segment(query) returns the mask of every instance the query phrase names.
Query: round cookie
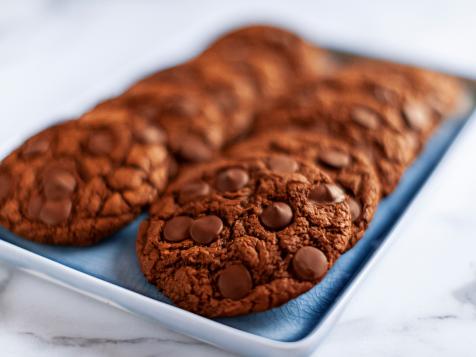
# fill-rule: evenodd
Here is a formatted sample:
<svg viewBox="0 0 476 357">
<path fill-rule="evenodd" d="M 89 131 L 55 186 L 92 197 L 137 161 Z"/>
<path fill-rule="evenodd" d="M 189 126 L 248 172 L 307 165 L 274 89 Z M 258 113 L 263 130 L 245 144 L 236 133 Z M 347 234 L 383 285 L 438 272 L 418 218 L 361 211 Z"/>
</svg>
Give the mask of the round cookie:
<svg viewBox="0 0 476 357">
<path fill-rule="evenodd" d="M 284 59 L 287 70 L 296 76 L 302 78 L 312 78 L 327 73 L 332 66 L 328 53 L 324 50 L 312 45 L 293 33 L 289 31 L 275 27 L 263 25 L 255 25 L 241 28 L 228 33 L 223 36 L 210 45 L 204 53 L 212 52 L 219 55 L 231 56 L 239 55 L 244 51 L 251 49 L 265 49 Z"/>
<path fill-rule="evenodd" d="M 310 163 L 289 157 L 293 162 L 294 172 L 276 171 L 272 163 L 276 157 L 271 155 L 255 159 L 225 159 L 185 170 L 169 187 L 166 194 L 151 207 L 150 218 L 141 224 L 137 241 L 137 253 L 141 268 L 148 280 L 180 307 L 205 316 L 232 316 L 269 309 L 280 305 L 310 289 L 321 280 L 326 272 L 345 249 L 352 234 L 350 210 L 344 192 L 338 188 L 328 176 Z"/>
<path fill-rule="evenodd" d="M 143 207 L 151 203 L 164 188 L 167 181 L 170 161 L 163 141 L 164 136 L 160 129 L 148 125 L 138 117 L 130 117 L 128 112 L 116 110 L 99 114 L 92 112 L 77 120 L 66 122 L 49 128 L 33 136 L 3 160 L 0 165 L 0 224 L 22 237 L 41 243 L 82 246 L 92 244 L 110 235 L 131 221 L 141 212 Z"/>
<path fill-rule="evenodd" d="M 245 157 L 251 155 L 274 153 L 295 156 L 312 162 L 325 172 L 338 184 L 343 188 L 349 197 L 349 206 L 351 211 L 353 223 L 353 235 L 348 246 L 348 250 L 362 237 L 372 219 L 380 199 L 380 185 L 375 169 L 365 154 L 342 141 L 319 133 L 315 133 L 302 130 L 290 130 L 284 131 L 275 130 L 259 134 L 232 146 L 228 149 L 227 154 L 232 157 Z M 288 156 L 277 156 L 273 163 L 276 168 L 284 171 L 293 169 L 293 161 L 289 161 Z"/>
<path fill-rule="evenodd" d="M 129 91 L 136 92 L 144 87 L 154 87 L 174 85 L 178 88 L 186 87 L 195 89 L 206 95 L 209 100 L 214 102 L 221 112 L 222 119 L 226 124 L 224 133 L 226 141 L 230 141 L 239 136 L 249 129 L 254 112 L 257 95 L 254 85 L 248 78 L 236 72 L 232 66 L 228 65 L 222 61 L 204 61 L 199 58 L 187 63 L 158 72 L 148 77 L 134 85 Z"/>
<path fill-rule="evenodd" d="M 396 114 L 388 108 L 380 108 L 376 103 L 365 101 L 365 97 L 356 95 L 344 96 L 334 92 L 327 92 L 312 91 L 311 95 L 306 91 L 297 91 L 293 97 L 283 99 L 258 115 L 255 124 L 255 132 L 267 132 L 271 128 L 280 128 L 293 127 L 325 133 L 329 136 L 339 138 L 360 149 L 370 158 L 376 169 L 381 184 L 382 194 L 386 195 L 392 192 L 397 185 L 406 168 L 416 156 L 419 147 L 417 139 L 412 135 L 406 132 L 402 132 L 393 127 L 399 123 L 398 118 L 392 118 Z"/>
<path fill-rule="evenodd" d="M 363 60 L 356 60 L 342 68 L 339 74 L 343 79 L 351 81 L 365 81 L 368 89 L 380 100 L 386 103 L 403 105 L 403 112 L 409 114 L 418 111 L 422 111 L 428 116 L 433 116 L 439 119 L 450 117 L 458 113 L 463 109 L 466 91 L 462 82 L 455 77 L 425 69 L 385 61 Z M 421 108 L 413 109 L 414 104 L 413 100 L 418 101 Z"/>
<path fill-rule="evenodd" d="M 159 126 L 166 134 L 168 147 L 176 159 L 182 162 L 199 162 L 208 161 L 216 155 L 225 142 L 225 130 L 226 126 L 219 108 L 215 102 L 195 88 L 165 83 L 159 86 L 148 85 L 133 87 L 123 95 L 99 104 L 93 111 L 97 112 L 127 109 L 132 115 L 139 116 L 153 125 Z"/>
</svg>

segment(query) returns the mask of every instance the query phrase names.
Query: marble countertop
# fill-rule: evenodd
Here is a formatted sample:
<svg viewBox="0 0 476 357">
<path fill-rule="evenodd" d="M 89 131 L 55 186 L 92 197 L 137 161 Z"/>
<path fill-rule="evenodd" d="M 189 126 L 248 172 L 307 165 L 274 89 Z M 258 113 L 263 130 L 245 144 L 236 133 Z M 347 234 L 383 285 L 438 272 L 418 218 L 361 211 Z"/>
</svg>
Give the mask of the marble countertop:
<svg viewBox="0 0 476 357">
<path fill-rule="evenodd" d="M 100 99 L 115 93 L 148 70 L 176 62 L 193 55 L 213 36 L 225 28 L 247 20 L 265 20 L 287 24 L 322 43 L 433 66 L 476 77 L 476 48 L 474 44 L 476 3 L 469 1 L 359 1 L 296 1 L 288 2 L 260 1 L 223 2 L 107 1 L 18 0 L 1 3 L 0 20 L 0 141 L 30 132 L 55 120 L 77 114 Z M 474 209 L 476 161 L 470 154 L 476 151 L 476 125 L 471 125 L 419 199 L 424 202 L 401 231 L 398 238 L 358 290 L 337 323 L 316 353 L 320 356 L 353 355 L 378 356 L 474 356 L 474 337 L 476 333 L 476 252 Z M 145 320 L 0 263 L 0 343 L 2 356 L 183 356 L 222 356 L 228 353 L 170 331 L 157 323 Z"/>
</svg>

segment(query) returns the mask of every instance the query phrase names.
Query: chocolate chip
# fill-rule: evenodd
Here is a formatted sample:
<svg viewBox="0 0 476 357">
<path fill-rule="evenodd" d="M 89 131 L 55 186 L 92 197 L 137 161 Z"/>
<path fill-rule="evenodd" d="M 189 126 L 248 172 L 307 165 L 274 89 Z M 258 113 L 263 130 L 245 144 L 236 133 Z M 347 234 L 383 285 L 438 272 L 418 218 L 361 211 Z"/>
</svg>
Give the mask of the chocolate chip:
<svg viewBox="0 0 476 357">
<path fill-rule="evenodd" d="M 218 283 L 218 287 L 221 293 L 225 298 L 229 298 L 234 300 L 238 300 L 244 297 L 249 294 L 252 289 L 253 285 L 251 276 L 247 268 L 240 264 L 234 264 L 229 266 L 222 270 L 219 274 Z"/>
<path fill-rule="evenodd" d="M 179 203 L 182 204 L 189 202 L 200 197 L 207 196 L 210 192 L 210 186 L 206 183 L 202 181 L 198 181 L 192 182 L 186 184 L 180 189 L 179 194 Z"/>
<path fill-rule="evenodd" d="M 29 202 L 28 201 L 27 211 L 26 213 L 29 218 L 34 220 L 38 218 L 43 202 L 42 198 L 38 195 L 33 195 L 32 197 L 31 195 Z"/>
<path fill-rule="evenodd" d="M 166 136 L 164 132 L 158 128 L 150 125 L 146 125 L 142 126 L 139 126 L 134 129 L 134 135 L 141 143 L 148 144 L 158 144 L 166 142 Z"/>
<path fill-rule="evenodd" d="M 318 184 L 309 194 L 309 199 L 316 202 L 321 203 L 342 202 L 345 198 L 345 194 L 343 190 L 339 186 L 332 184 Z"/>
<path fill-rule="evenodd" d="M 246 185 L 249 181 L 249 177 L 248 173 L 244 170 L 239 168 L 231 168 L 219 173 L 216 182 L 216 186 L 219 191 L 223 192 L 232 191 L 236 191 L 240 189 Z"/>
<path fill-rule="evenodd" d="M 296 274 L 300 278 L 304 280 L 316 280 L 322 278 L 328 270 L 328 262 L 326 257 L 324 253 L 318 249 L 310 246 L 306 246 L 299 249 L 294 256 L 292 262 L 293 269 Z"/>
<path fill-rule="evenodd" d="M 357 107 L 352 110 L 351 116 L 353 121 L 358 124 L 368 129 L 376 129 L 379 125 L 379 118 L 377 114 L 367 108 Z"/>
<path fill-rule="evenodd" d="M 319 155 L 319 160 L 326 165 L 337 169 L 343 168 L 350 164 L 350 156 L 346 153 L 339 151 L 330 149 L 332 150 L 324 151 Z"/>
<path fill-rule="evenodd" d="M 66 198 L 67 199 L 48 201 L 44 202 L 39 213 L 38 218 L 42 221 L 48 225 L 56 225 L 63 222 L 67 220 L 70 215 L 72 207 L 72 203 L 71 200 Z"/>
<path fill-rule="evenodd" d="M 45 170 L 43 179 L 44 193 L 46 198 L 50 199 L 55 200 L 68 197 L 73 193 L 76 187 L 76 180 L 73 174 L 72 174 L 65 169 L 56 167 Z"/>
<path fill-rule="evenodd" d="M 163 108 L 167 113 L 180 116 L 187 117 L 192 117 L 198 115 L 199 111 L 199 108 L 196 103 L 192 101 L 186 97 L 177 97 L 170 98 L 167 102 L 167 106 Z"/>
<path fill-rule="evenodd" d="M 268 228 L 272 229 L 279 230 L 284 228 L 290 224 L 293 218 L 293 213 L 291 208 L 288 204 L 281 202 L 275 202 L 269 206 L 264 209 L 260 216 L 261 222 Z"/>
<path fill-rule="evenodd" d="M 217 239 L 223 228 L 223 224 L 222 220 L 218 217 L 214 215 L 209 215 L 196 219 L 192 224 L 190 228 L 190 234 L 193 240 L 198 243 L 203 244 L 208 244 Z"/>
<path fill-rule="evenodd" d="M 189 217 L 185 216 L 176 216 L 168 221 L 165 225 L 163 235 L 165 240 L 172 242 L 179 242 L 186 239 L 190 237 L 190 227 L 193 221 L 193 219 Z"/>
<path fill-rule="evenodd" d="M 0 202 L 1 202 L 9 195 L 11 187 L 11 181 L 9 177 L 5 174 L 0 174 Z"/>
<path fill-rule="evenodd" d="M 94 133 L 89 136 L 87 146 L 88 150 L 92 153 L 96 155 L 104 155 L 109 153 L 113 149 L 114 145 L 114 140 L 112 134 L 109 132 L 103 130 Z"/>
<path fill-rule="evenodd" d="M 352 221 L 355 221 L 360 217 L 362 209 L 361 205 L 355 198 L 349 197 L 349 206 L 352 219 Z"/>
<path fill-rule="evenodd" d="M 285 156 L 273 156 L 268 159 L 268 166 L 271 170 L 275 172 L 288 173 L 292 173 L 297 171 L 298 169 L 298 164 L 296 161 L 289 157 Z"/>
<path fill-rule="evenodd" d="M 393 91 L 387 88 L 386 88 L 378 86 L 374 88 L 374 95 L 376 99 L 382 103 L 389 104 L 390 104 L 394 103 L 397 99 L 397 94 Z"/>
<path fill-rule="evenodd" d="M 211 159 L 213 155 L 212 149 L 207 145 L 200 139 L 194 136 L 189 136 L 184 138 L 179 145 L 178 150 L 178 154 L 185 160 L 192 162 L 200 162 L 207 161 Z"/>
<path fill-rule="evenodd" d="M 43 153 L 47 151 L 49 147 L 49 138 L 48 138 L 42 137 L 44 138 L 36 138 L 27 142 L 24 146 L 22 151 L 22 155 L 28 157 L 28 156 L 32 156 Z"/>
<path fill-rule="evenodd" d="M 415 101 L 406 102 L 403 108 L 403 114 L 405 119 L 410 127 L 415 130 L 422 130 L 426 128 L 430 123 L 431 118 L 431 114 L 427 107 L 422 103 Z"/>
</svg>

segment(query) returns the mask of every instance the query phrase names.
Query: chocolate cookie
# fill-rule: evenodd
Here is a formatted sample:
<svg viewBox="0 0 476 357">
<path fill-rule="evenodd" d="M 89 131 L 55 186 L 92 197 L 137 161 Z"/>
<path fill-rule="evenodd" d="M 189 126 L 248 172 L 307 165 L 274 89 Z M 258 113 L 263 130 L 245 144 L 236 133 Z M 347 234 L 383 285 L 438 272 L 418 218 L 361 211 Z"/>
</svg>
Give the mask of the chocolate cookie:
<svg viewBox="0 0 476 357">
<path fill-rule="evenodd" d="M 346 247 L 351 237 L 351 215 L 345 194 L 327 175 L 310 163 L 288 157 L 292 170 L 276 169 L 274 162 L 283 156 L 270 156 L 253 159 L 225 159 L 186 170 L 169 188 L 166 194 L 152 206 L 149 219 L 142 223 L 137 240 L 137 254 L 144 275 L 178 306 L 206 316 L 231 316 L 265 310 L 282 304 L 310 289 L 319 282 Z"/>
<path fill-rule="evenodd" d="M 257 99 L 257 92 L 253 82 L 245 76 L 241 75 L 234 70 L 232 66 L 228 65 L 222 61 L 205 61 L 199 58 L 185 64 L 170 68 L 156 73 L 135 84 L 129 91 L 133 93 L 142 92 L 148 87 L 152 87 L 152 91 L 157 90 L 157 87 L 174 85 L 178 88 L 193 88 L 203 94 L 206 99 L 212 102 L 220 109 L 223 122 L 226 123 L 224 130 L 225 141 L 230 141 L 241 135 L 249 129 L 254 112 Z"/>
<path fill-rule="evenodd" d="M 190 162 L 208 161 L 216 155 L 225 142 L 225 130 L 226 124 L 223 119 L 220 109 L 215 102 L 208 99 L 205 95 L 195 88 L 166 84 L 159 86 L 146 86 L 134 87 L 123 95 L 99 104 L 93 111 L 99 113 L 112 110 L 128 110 L 131 115 L 139 116 L 152 125 L 160 127 L 166 135 L 168 146 L 172 153 L 179 161 Z"/>
<path fill-rule="evenodd" d="M 349 65 L 341 69 L 339 76 L 348 81 L 355 82 L 364 82 L 367 87 L 379 100 L 392 104 L 401 104 L 403 113 L 408 116 L 409 126 L 421 125 L 422 120 L 413 120 L 414 112 L 418 112 L 417 116 L 421 118 L 424 114 L 431 117 L 442 118 L 450 117 L 461 111 L 466 90 L 460 79 L 445 74 L 424 69 L 380 60 L 355 60 Z M 416 110 L 414 106 L 420 106 Z"/>
<path fill-rule="evenodd" d="M 238 29 L 226 34 L 212 43 L 204 53 L 212 52 L 217 55 L 222 55 L 227 57 L 236 56 L 241 56 L 243 52 L 251 52 L 258 49 L 264 49 L 275 54 L 277 58 L 282 58 L 285 62 L 286 69 L 291 73 L 300 78 L 312 78 L 327 73 L 332 66 L 332 62 L 327 52 L 307 42 L 295 34 L 289 31 L 271 26 L 261 25 L 255 25 Z"/>
<path fill-rule="evenodd" d="M 353 222 L 353 236 L 348 246 L 349 250 L 363 235 L 373 217 L 380 198 L 380 185 L 374 167 L 364 153 L 342 141 L 319 133 L 314 133 L 301 130 L 293 130 L 281 131 L 275 130 L 257 135 L 230 147 L 227 154 L 232 157 L 245 157 L 251 155 L 278 153 L 298 157 L 312 162 L 329 175 L 349 196 L 349 205 Z M 295 161 L 286 156 L 277 156 L 269 163 L 277 170 L 287 172 L 296 170 Z"/>
<path fill-rule="evenodd" d="M 329 136 L 342 139 L 353 146 L 361 149 L 372 161 L 379 177 L 382 193 L 386 195 L 392 192 L 397 185 L 406 168 L 416 156 L 419 146 L 416 137 L 407 132 L 401 132 L 394 128 L 393 124 L 398 124 L 399 120 L 391 118 L 396 114 L 387 108 L 381 108 L 373 102 L 365 101 L 365 97 L 356 95 L 345 96 L 332 92 L 312 92 L 312 96 L 305 92 L 297 91 L 293 97 L 283 99 L 257 116 L 255 127 L 255 132 L 267 132 L 271 128 L 277 128 L 296 127 L 324 133 Z"/>
<path fill-rule="evenodd" d="M 92 244 L 110 235 L 135 218 L 143 208 L 155 200 L 158 193 L 164 189 L 168 177 L 169 158 L 163 141 L 164 135 L 160 129 L 149 125 L 139 118 L 131 117 L 126 111 L 90 112 L 79 120 L 69 121 L 49 128 L 30 138 L 3 160 L 0 166 L 0 224 L 22 237 L 41 243 L 82 246 Z"/>
</svg>

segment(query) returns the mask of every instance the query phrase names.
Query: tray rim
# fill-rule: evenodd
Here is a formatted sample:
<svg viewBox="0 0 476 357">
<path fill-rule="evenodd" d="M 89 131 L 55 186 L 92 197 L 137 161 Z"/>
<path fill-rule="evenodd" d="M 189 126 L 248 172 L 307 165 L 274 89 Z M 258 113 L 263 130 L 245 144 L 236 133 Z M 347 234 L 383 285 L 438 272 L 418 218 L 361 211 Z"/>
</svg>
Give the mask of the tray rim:
<svg viewBox="0 0 476 357">
<path fill-rule="evenodd" d="M 347 304 L 362 282 L 395 240 L 413 210 L 417 209 L 423 194 L 430 189 L 433 180 L 444 167 L 445 163 L 470 125 L 475 125 L 476 110 L 475 103 L 465 117 L 465 121 L 431 172 L 381 243 L 368 257 L 355 274 L 351 278 L 322 318 L 306 336 L 298 340 L 288 342 L 275 340 L 238 329 L 190 312 L 143 295 L 64 265 L 6 241 L 0 235 L 0 259 L 23 271 L 67 288 L 130 313 L 154 320 L 174 331 L 235 353 L 243 353 L 243 346 L 248 346 L 246 350 L 256 355 L 266 355 L 287 356 L 291 352 L 295 355 L 306 355 L 317 347 L 330 330 L 343 311 Z M 385 59 L 377 54 L 363 51 L 356 51 L 326 46 L 329 51 L 339 56 L 350 56 L 373 59 Z M 455 75 L 473 87 L 470 91 L 473 96 L 476 92 L 476 80 L 466 76 Z M 4 142 L 1 149 L 7 148 L 26 135 L 20 135 Z"/>
</svg>

